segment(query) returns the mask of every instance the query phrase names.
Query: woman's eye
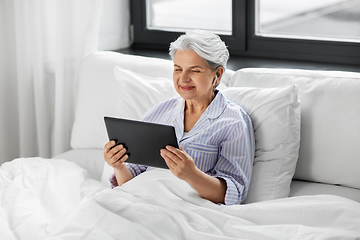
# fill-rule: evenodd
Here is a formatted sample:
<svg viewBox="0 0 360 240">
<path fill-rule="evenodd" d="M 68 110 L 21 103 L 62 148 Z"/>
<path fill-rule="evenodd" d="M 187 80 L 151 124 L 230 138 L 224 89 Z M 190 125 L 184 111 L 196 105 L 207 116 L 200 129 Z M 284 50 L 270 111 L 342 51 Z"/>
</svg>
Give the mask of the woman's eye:
<svg viewBox="0 0 360 240">
<path fill-rule="evenodd" d="M 193 70 L 194 73 L 200 73 L 200 70 Z"/>
</svg>

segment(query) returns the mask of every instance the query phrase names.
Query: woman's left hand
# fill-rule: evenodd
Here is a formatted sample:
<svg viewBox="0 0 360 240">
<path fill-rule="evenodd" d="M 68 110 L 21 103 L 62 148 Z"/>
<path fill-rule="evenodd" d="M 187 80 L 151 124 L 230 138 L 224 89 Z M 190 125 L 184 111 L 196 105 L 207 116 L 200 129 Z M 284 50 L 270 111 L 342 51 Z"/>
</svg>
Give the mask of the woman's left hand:
<svg viewBox="0 0 360 240">
<path fill-rule="evenodd" d="M 194 174 L 198 169 L 195 165 L 194 161 L 190 155 L 185 152 L 181 145 L 178 149 L 174 147 L 168 145 L 165 149 L 161 149 L 160 155 L 163 157 L 166 163 L 173 174 L 179 178 L 186 181 L 189 177 L 193 176 Z"/>
<path fill-rule="evenodd" d="M 203 172 L 197 168 L 191 156 L 183 150 L 182 146 L 179 147 L 179 149 L 171 146 L 166 146 L 166 149 L 162 149 L 160 155 L 163 157 L 172 173 L 179 178 L 185 181 L 199 193 L 202 197 L 211 201 L 215 203 L 224 203 L 227 185 L 224 179 L 218 178 L 213 177 Z"/>
</svg>

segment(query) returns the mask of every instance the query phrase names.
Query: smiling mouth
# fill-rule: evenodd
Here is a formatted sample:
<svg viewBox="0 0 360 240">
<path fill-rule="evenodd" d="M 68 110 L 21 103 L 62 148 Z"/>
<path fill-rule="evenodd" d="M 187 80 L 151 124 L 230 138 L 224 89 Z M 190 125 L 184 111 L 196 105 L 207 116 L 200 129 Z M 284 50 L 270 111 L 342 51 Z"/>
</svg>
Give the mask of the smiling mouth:
<svg viewBox="0 0 360 240">
<path fill-rule="evenodd" d="M 189 91 L 193 89 L 195 87 L 193 86 L 180 86 L 181 90 L 185 91 Z"/>
</svg>

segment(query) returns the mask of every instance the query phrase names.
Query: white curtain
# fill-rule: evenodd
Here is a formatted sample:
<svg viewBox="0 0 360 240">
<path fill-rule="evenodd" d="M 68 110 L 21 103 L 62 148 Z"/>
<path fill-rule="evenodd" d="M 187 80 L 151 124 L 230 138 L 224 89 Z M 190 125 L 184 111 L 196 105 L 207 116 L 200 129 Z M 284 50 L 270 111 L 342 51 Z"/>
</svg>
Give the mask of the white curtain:
<svg viewBox="0 0 360 240">
<path fill-rule="evenodd" d="M 77 72 L 82 60 L 90 53 L 97 49 L 99 28 L 101 19 L 102 7 L 102 0 L 0 0 L 0 163 L 11 160 L 17 157 L 30 157 L 34 156 L 49 157 L 56 155 L 70 149 L 71 128 L 73 123 L 77 88 Z"/>
</svg>

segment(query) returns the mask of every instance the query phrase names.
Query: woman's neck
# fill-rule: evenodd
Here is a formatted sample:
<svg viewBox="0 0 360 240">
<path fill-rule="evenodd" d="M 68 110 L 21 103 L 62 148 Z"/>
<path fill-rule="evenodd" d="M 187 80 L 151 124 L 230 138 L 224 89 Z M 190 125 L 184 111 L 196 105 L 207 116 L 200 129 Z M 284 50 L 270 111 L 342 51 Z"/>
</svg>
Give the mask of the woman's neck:
<svg viewBox="0 0 360 240">
<path fill-rule="evenodd" d="M 209 101 L 203 101 L 201 102 L 189 100 L 185 100 L 184 119 L 184 131 L 189 132 L 207 108 L 215 97 L 216 93 L 214 93 L 212 97 Z"/>
<path fill-rule="evenodd" d="M 208 99 L 202 100 L 204 101 L 200 101 L 189 99 L 190 100 L 185 100 L 185 113 L 198 115 L 199 114 L 201 115 L 206 109 L 208 107 L 215 97 L 216 93 L 214 92 L 212 92 Z"/>
</svg>

